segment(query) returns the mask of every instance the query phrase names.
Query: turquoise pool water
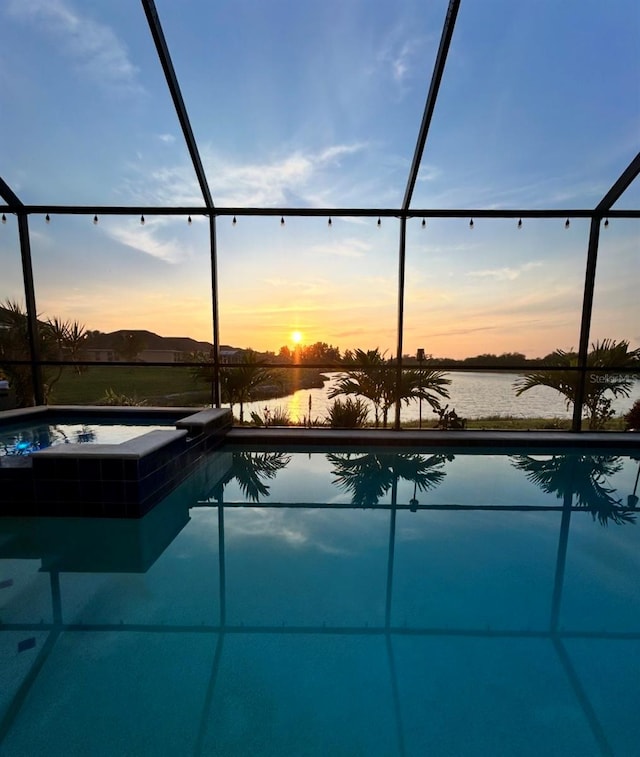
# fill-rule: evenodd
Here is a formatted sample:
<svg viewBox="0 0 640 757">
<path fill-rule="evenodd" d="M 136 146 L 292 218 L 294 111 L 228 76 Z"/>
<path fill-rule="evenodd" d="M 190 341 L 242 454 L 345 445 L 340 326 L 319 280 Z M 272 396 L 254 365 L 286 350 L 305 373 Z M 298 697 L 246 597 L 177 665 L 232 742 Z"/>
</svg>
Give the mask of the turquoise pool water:
<svg viewBox="0 0 640 757">
<path fill-rule="evenodd" d="M 588 457 L 578 452 L 470 454 L 460 450 L 395 453 L 374 450 L 289 452 L 232 447 L 217 451 L 199 471 L 142 520 L 133 522 L 67 519 L 0 519 L 0 754 L 9 755 L 333 755 L 637 755 L 640 733 L 637 704 L 640 693 L 640 533 L 637 521 L 638 460 L 623 452 Z"/>
<path fill-rule="evenodd" d="M 132 422 L 110 422 L 106 419 L 89 419 L 84 422 L 68 421 L 22 423 L 9 426 L 0 426 L 0 456 L 11 455 L 28 455 L 36 451 L 52 446 L 71 443 L 90 444 L 116 444 L 127 441 L 149 431 L 158 429 L 175 428 L 174 422 L 169 421 L 163 422 L 155 421 L 143 422 L 139 420 Z"/>
</svg>

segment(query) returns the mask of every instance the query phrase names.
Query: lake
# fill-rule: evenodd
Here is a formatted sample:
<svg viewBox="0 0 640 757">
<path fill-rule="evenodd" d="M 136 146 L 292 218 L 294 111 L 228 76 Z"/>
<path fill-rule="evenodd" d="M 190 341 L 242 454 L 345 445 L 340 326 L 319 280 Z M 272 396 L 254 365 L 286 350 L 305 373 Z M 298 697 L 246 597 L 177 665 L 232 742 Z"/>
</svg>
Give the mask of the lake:
<svg viewBox="0 0 640 757">
<path fill-rule="evenodd" d="M 477 418 L 491 416 L 565 418 L 572 418 L 572 409 L 567 410 L 564 397 L 554 390 L 547 387 L 535 387 L 519 397 L 515 393 L 512 385 L 517 375 L 494 372 L 473 373 L 452 371 L 446 373 L 452 382 L 449 388 L 450 400 L 442 401 L 464 418 Z M 244 409 L 245 420 L 249 420 L 252 410 L 262 414 L 266 406 L 271 412 L 278 408 L 286 409 L 293 423 L 303 423 L 303 419 L 309 416 L 309 401 L 311 400 L 311 416 L 313 420 L 326 418 L 329 405 L 334 401 L 327 398 L 340 373 L 327 373 L 329 379 L 322 388 L 300 390 L 291 395 L 270 400 L 245 403 Z M 629 398 L 613 399 L 612 406 L 617 415 L 625 415 L 636 399 L 640 399 L 640 382 L 636 381 Z M 420 413 L 419 403 L 415 401 L 408 405 L 402 405 L 402 422 L 418 421 Z M 422 420 L 431 423 L 437 419 L 427 402 L 422 402 Z M 389 416 L 391 422 L 394 416 L 393 407 Z M 374 418 L 372 409 L 370 416 L 370 422 Z M 234 407 L 236 415 L 239 408 Z"/>
</svg>

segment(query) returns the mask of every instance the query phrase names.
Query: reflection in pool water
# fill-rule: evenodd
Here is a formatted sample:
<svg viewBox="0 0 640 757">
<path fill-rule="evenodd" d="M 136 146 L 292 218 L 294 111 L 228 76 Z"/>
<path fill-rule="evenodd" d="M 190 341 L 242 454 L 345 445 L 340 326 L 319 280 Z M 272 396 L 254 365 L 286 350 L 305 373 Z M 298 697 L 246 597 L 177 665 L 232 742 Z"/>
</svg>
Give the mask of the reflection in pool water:
<svg viewBox="0 0 640 757">
<path fill-rule="evenodd" d="M 638 462 L 625 454 L 470 454 L 434 450 L 404 453 L 370 450 L 293 452 L 227 447 L 217 452 L 209 470 L 194 476 L 158 506 L 155 523 L 144 519 L 127 535 L 104 531 L 102 546 L 98 522 L 90 534 L 72 518 L 36 534 L 37 523 L 5 519 L 0 542 L 3 659 L 0 738 L 1 754 L 327 755 L 634 754 L 640 735 L 635 709 L 619 704 L 638 700 L 640 660 L 640 533 L 626 499 L 636 482 Z"/>
<path fill-rule="evenodd" d="M 91 443 L 95 441 L 96 435 L 95 429 L 88 426 L 78 424 L 71 427 L 55 424 L 41 424 L 24 428 L 0 432 L 0 454 L 9 455 L 28 455 L 36 451 L 60 444 L 79 443 Z"/>
<path fill-rule="evenodd" d="M 151 423 L 112 423 L 101 421 L 49 423 L 36 423 L 12 427 L 0 426 L 0 456 L 9 455 L 27 455 L 49 447 L 65 444 L 90 444 L 97 443 L 116 444 L 126 441 L 149 431 L 159 429 L 174 428 L 173 424 L 155 422 Z"/>
</svg>

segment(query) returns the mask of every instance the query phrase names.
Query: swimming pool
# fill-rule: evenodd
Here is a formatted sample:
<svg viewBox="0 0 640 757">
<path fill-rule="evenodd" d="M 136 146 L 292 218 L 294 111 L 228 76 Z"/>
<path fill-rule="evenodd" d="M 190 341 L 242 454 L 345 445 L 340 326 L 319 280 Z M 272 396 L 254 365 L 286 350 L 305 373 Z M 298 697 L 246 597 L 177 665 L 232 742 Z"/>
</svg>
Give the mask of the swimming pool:
<svg viewBox="0 0 640 757">
<path fill-rule="evenodd" d="M 55 535 L 45 521 L 8 519 L 1 523 L 0 638 L 2 667 L 0 749 L 3 754 L 182 755 L 636 755 L 640 732 L 635 706 L 640 692 L 640 532 L 636 521 L 638 462 L 626 449 L 605 451 L 508 449 L 484 453 L 464 448 L 279 448 L 229 444 L 207 457 L 207 462 L 136 526 L 135 537 L 106 533 L 101 551 L 83 519 L 57 520 Z M 145 560 L 128 559 L 125 554 L 153 541 L 152 534 L 160 534 Z"/>
</svg>

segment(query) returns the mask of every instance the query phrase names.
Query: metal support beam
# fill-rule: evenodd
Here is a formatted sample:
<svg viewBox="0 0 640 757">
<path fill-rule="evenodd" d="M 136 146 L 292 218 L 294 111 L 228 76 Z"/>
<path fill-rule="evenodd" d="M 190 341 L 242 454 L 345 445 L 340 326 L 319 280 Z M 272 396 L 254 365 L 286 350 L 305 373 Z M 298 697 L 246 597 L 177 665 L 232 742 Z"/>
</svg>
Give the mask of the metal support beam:
<svg viewBox="0 0 640 757">
<path fill-rule="evenodd" d="M 177 114 L 205 203 L 208 208 L 214 208 L 213 200 L 209 188 L 189 119 L 164 35 L 155 5 L 154 0 L 141 0 L 149 26 L 166 79 L 167 83 Z"/>
<path fill-rule="evenodd" d="M 409 208 L 418 174 L 423 153 L 443 74 L 461 0 L 450 0 L 444 24 L 433 72 L 419 133 L 402 206 L 405 210 Z"/>
<path fill-rule="evenodd" d="M 221 493 L 218 502 L 218 545 L 219 549 L 218 554 L 219 584 L 220 620 L 220 626 L 223 630 L 226 624 L 226 569 L 225 546 L 224 511 L 224 485 L 221 485 Z"/>
<path fill-rule="evenodd" d="M 389 531 L 387 574 L 385 604 L 385 629 L 388 633 L 390 627 L 392 604 L 394 564 L 395 554 L 397 500 L 398 480 L 398 475 L 394 472 L 391 490 L 391 507 Z"/>
<path fill-rule="evenodd" d="M 153 205 L 113 206 L 24 205 L 19 208 L 28 215 L 84 215 L 88 216 L 141 215 L 208 217 L 212 215 L 222 217 L 285 217 L 322 217 L 417 218 L 461 218 L 524 219 L 563 219 L 592 218 L 595 210 L 588 208 L 519 209 L 457 208 L 442 209 L 432 208 L 415 208 L 405 210 L 396 207 L 392 208 L 266 207 L 218 207 L 209 209 L 203 206 L 157 206 Z M 640 218 L 640 209 L 626 209 L 607 212 L 608 218 Z M 0 206 L 0 211 L 14 212 L 11 206 Z"/>
<path fill-rule="evenodd" d="M 211 401 L 213 406 L 219 408 L 221 405 L 220 382 L 220 355 L 219 332 L 219 312 L 218 289 L 217 248 L 216 225 L 216 218 L 211 215 L 209 219 L 210 237 L 210 253 L 211 275 L 213 343 L 213 376 Z"/>
<path fill-rule="evenodd" d="M 574 668 L 570 658 L 559 635 L 552 635 L 551 640 L 555 650 L 575 697 L 581 708 L 602 757 L 614 757 L 614 751 L 609 743 L 604 729 L 598 718 L 594 707 Z"/>
<path fill-rule="evenodd" d="M 573 412 L 572 431 L 577 432 L 581 431 L 581 422 L 586 380 L 586 373 L 593 302 L 600 226 L 601 218 L 595 217 L 591 220 L 585 277 L 578 358 L 578 366 L 581 370 L 577 378 L 576 394 Z"/>
<path fill-rule="evenodd" d="M 574 491 L 571 489 L 564 492 L 562 517 L 557 552 L 553 594 L 552 597 L 550 619 L 550 632 L 555 634 L 558 630 L 566 565 L 567 550 L 573 498 Z M 572 473 L 575 466 L 575 457 L 572 466 Z"/>
<path fill-rule="evenodd" d="M 394 428 L 399 431 L 401 420 L 401 394 L 402 372 L 403 339 L 404 321 L 404 301 L 405 279 L 406 257 L 406 219 L 402 218 L 400 222 L 399 251 L 398 292 L 398 307 L 397 340 L 396 357 L 395 416 Z"/>
<path fill-rule="evenodd" d="M 0 176 L 0 195 L 8 205 L 7 209 L 11 212 L 16 212 L 19 210 L 25 208 L 23 204 L 17 196 L 4 180 Z"/>
<path fill-rule="evenodd" d="M 640 172 L 640 151 L 603 198 L 596 208 L 596 212 L 603 215 L 607 213 L 637 176 Z"/>
<path fill-rule="evenodd" d="M 45 401 L 40 361 L 40 347 L 34 284 L 28 225 L 28 218 L 24 213 L 18 212 L 18 226 L 27 315 L 27 322 L 29 342 L 34 398 L 36 405 L 42 405 Z"/>
</svg>

